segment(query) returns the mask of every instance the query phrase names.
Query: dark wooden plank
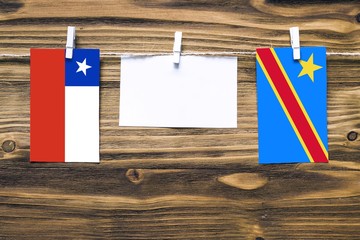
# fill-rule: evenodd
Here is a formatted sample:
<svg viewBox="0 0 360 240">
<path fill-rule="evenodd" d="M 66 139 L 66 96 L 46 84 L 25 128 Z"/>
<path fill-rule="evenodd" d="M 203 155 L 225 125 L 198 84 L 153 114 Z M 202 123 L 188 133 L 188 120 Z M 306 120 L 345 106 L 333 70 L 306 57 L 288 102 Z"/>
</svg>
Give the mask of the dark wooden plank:
<svg viewBox="0 0 360 240">
<path fill-rule="evenodd" d="M 211 3 L 202 1 L 165 1 L 159 0 L 153 1 L 111 1 L 99 2 L 88 0 L 50 2 L 45 0 L 29 0 L 22 3 L 17 1 L 19 7 L 16 12 L 13 4 L 8 7 L 8 13 L 3 13 L 0 17 L 0 38 L 1 44 L 0 48 L 2 53 L 28 53 L 28 49 L 32 47 L 64 47 L 66 39 L 66 25 L 78 25 L 77 38 L 77 47 L 97 47 L 104 51 L 144 52 L 149 51 L 172 52 L 173 32 L 178 29 L 184 32 L 183 51 L 220 51 L 243 50 L 254 51 L 255 47 L 274 46 L 289 46 L 289 27 L 297 25 L 301 28 L 301 44 L 306 45 L 326 45 L 330 51 L 359 52 L 360 45 L 358 36 L 360 28 L 356 17 L 360 11 L 360 7 L 357 1 L 331 4 L 270 4 L 263 0 L 239 0 L 227 1 L 219 0 Z"/>
<path fill-rule="evenodd" d="M 32 164 L 25 162 L 10 161 L 6 169 L 1 169 L 0 211 L 1 209 L 0 231 L 5 238 L 25 234 L 27 238 L 50 238 L 57 237 L 96 238 L 101 236 L 110 238 L 135 239 L 193 239 L 198 238 L 211 239 L 238 238 L 253 239 L 260 236 L 266 239 L 294 239 L 298 238 L 343 239 L 360 234 L 359 221 L 359 189 L 357 180 L 360 176 L 359 165 L 343 164 L 334 165 L 324 164 L 320 167 L 313 164 L 303 165 L 261 166 L 247 171 L 243 168 L 239 170 L 184 169 L 168 170 L 133 169 L 126 172 L 111 163 L 96 165 L 63 164 L 60 168 L 57 164 Z"/>
</svg>

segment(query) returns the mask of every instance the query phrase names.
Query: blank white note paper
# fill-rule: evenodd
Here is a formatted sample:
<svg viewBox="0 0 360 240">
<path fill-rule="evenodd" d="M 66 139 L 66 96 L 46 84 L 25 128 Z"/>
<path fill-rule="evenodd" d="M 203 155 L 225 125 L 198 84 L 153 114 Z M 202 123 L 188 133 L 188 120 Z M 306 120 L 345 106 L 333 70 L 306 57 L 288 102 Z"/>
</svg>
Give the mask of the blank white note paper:
<svg viewBox="0 0 360 240">
<path fill-rule="evenodd" d="M 120 110 L 119 123 L 120 126 L 166 127 L 191 128 L 237 128 L 237 57 L 182 56 L 179 65 L 174 64 L 172 60 L 173 56 L 152 56 L 150 57 L 122 57 L 121 62 Z"/>
</svg>

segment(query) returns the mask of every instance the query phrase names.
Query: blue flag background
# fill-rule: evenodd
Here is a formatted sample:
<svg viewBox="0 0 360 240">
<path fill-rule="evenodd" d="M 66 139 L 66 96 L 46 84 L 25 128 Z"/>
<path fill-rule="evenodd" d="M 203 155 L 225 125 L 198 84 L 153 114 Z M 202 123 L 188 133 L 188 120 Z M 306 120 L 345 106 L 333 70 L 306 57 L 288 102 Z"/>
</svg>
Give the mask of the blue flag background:
<svg viewBox="0 0 360 240">
<path fill-rule="evenodd" d="M 256 62 L 257 84 L 258 112 L 259 156 L 259 163 L 265 164 L 276 163 L 289 163 L 310 162 L 297 136 L 268 81 L 258 61 Z M 314 77 L 313 82 L 309 74 L 299 76 L 302 71 L 303 67 L 299 61 L 293 59 L 292 48 L 274 48 L 277 55 L 304 106 L 326 149 L 328 149 L 327 132 L 327 124 L 326 93 L 327 86 L 326 69 L 326 47 L 301 47 L 301 60 L 305 61 L 309 61 L 311 56 L 313 56 L 313 63 L 322 68 L 313 71 Z"/>
</svg>

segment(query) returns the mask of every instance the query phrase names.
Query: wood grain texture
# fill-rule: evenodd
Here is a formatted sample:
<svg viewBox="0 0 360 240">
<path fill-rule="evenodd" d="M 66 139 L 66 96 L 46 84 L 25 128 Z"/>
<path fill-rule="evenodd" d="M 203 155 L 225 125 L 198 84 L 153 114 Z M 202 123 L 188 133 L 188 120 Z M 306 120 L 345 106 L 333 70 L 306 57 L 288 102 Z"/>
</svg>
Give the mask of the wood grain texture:
<svg viewBox="0 0 360 240">
<path fill-rule="evenodd" d="M 328 120 L 330 164 L 291 164 L 262 166 L 257 164 L 257 123 L 255 73 L 255 56 L 240 56 L 238 62 L 238 129 L 118 128 L 118 115 L 120 64 L 118 57 L 101 57 L 101 64 L 100 150 L 102 163 L 98 164 L 29 164 L 29 57 L 0 57 L 0 63 L 0 239 L 247 239 L 360 239 L 360 137 L 355 137 L 360 131 L 360 86 L 359 75 L 360 57 L 329 55 L 328 60 Z M 109 0 L 105 1 L 83 0 L 48 1 L 44 0 L 0 0 L 0 54 L 29 54 L 29 48 L 64 48 L 66 41 L 66 25 L 77 25 L 77 48 L 100 48 L 102 52 L 172 52 L 173 31 L 183 31 L 183 50 L 201 52 L 224 51 L 254 51 L 256 47 L 289 46 L 289 26 L 300 26 L 302 45 L 325 45 L 329 52 L 360 52 L 359 1 L 312 1 L 218 0 L 211 1 L 199 0 Z"/>
</svg>

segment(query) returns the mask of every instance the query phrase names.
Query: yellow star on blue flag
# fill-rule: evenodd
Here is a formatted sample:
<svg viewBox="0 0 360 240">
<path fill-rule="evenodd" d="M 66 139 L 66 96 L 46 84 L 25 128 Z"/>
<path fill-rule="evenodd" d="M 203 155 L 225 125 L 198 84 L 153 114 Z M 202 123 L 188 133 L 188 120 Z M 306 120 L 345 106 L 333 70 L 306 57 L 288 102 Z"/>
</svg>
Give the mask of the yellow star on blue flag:
<svg viewBox="0 0 360 240">
<path fill-rule="evenodd" d="M 299 60 L 300 65 L 301 63 L 302 69 L 298 76 L 299 77 L 306 75 L 308 75 L 310 79 L 314 82 L 314 71 L 321 69 L 322 67 L 318 65 L 314 64 L 314 60 L 313 58 L 314 54 L 311 54 L 311 55 L 307 61 L 301 60 Z"/>
</svg>

